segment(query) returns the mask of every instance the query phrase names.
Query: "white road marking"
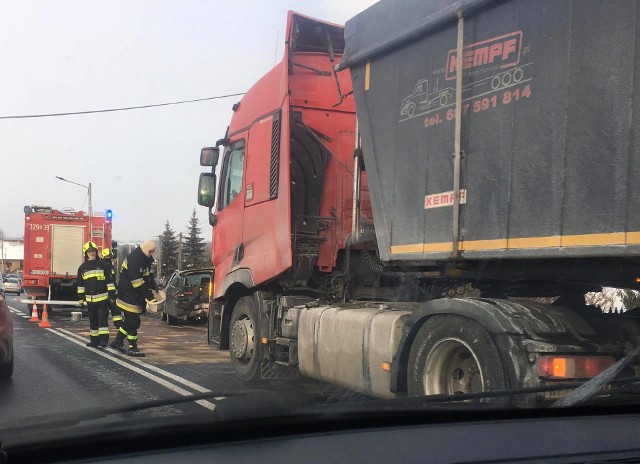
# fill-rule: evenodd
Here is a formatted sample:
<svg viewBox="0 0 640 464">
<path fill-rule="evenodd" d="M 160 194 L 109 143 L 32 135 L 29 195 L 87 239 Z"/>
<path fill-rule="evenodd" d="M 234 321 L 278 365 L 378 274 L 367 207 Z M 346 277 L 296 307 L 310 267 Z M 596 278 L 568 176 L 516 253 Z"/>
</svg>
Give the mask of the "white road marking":
<svg viewBox="0 0 640 464">
<path fill-rule="evenodd" d="M 150 370 L 161 374 L 195 390 L 202 393 L 207 393 L 211 391 L 206 388 L 164 370 L 148 364 L 136 359 L 125 358 L 128 362 L 123 361 L 119 356 L 113 356 L 115 352 L 111 350 L 105 351 L 98 349 L 85 346 L 85 339 L 75 333 L 62 329 L 47 328 L 46 330 L 52 333 L 70 341 L 96 354 L 112 361 L 140 375 L 141 375 L 174 392 L 184 396 L 191 396 L 193 393 L 178 386 L 164 379 L 131 364 L 133 362 Z M 212 411 L 215 409 L 215 405 L 209 401 L 205 400 L 199 400 L 194 403 Z M 16 314 L 21 315 L 15 308 L 9 307 Z M 225 397 L 215 397 L 219 400 Z"/>
<path fill-rule="evenodd" d="M 11 312 L 25 319 L 30 319 L 31 316 L 30 315 L 26 315 L 22 312 L 10 306 L 8 306 Z"/>
<path fill-rule="evenodd" d="M 208 393 L 212 391 L 198 384 L 197 384 L 181 377 L 156 366 L 147 363 L 141 360 L 133 358 L 109 348 L 107 351 L 120 358 L 125 359 L 129 362 L 137 364 L 150 371 L 153 371 L 192 389 L 201 393 Z M 80 335 L 64 329 L 56 329 L 80 340 L 85 340 Z M 217 400 L 224 399 L 224 397 L 216 397 Z"/>
</svg>

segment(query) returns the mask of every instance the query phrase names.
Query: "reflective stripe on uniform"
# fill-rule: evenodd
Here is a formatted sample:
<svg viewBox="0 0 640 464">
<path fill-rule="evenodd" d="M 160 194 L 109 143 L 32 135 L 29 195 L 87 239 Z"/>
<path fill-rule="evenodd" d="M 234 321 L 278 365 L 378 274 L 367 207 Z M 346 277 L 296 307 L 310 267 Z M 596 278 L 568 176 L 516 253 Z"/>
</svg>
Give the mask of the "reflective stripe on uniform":
<svg viewBox="0 0 640 464">
<path fill-rule="evenodd" d="M 142 272 L 143 277 L 147 277 L 151 275 L 151 273 L 149 269 L 144 269 L 143 274 Z"/>
<path fill-rule="evenodd" d="M 109 328 L 107 327 L 100 327 L 98 333 L 101 335 L 109 335 Z"/>
<path fill-rule="evenodd" d="M 127 339 L 130 341 L 136 341 L 138 337 L 136 336 L 138 335 L 127 335 Z"/>
<path fill-rule="evenodd" d="M 141 307 L 127 303 L 121 300 L 122 299 L 117 299 L 116 301 L 116 305 L 120 308 L 128 312 L 137 313 L 139 314 L 142 313 L 142 307 Z"/>
<path fill-rule="evenodd" d="M 137 288 L 143 285 L 144 284 L 144 280 L 143 278 L 139 278 L 137 279 L 131 280 L 131 285 L 135 288 Z"/>
<path fill-rule="evenodd" d="M 90 334 L 93 338 L 93 336 L 97 336 L 99 335 L 99 331 L 97 330 L 90 330 Z"/>
<path fill-rule="evenodd" d="M 85 293 L 85 288 L 83 287 L 77 287 L 77 293 L 85 294 L 83 293 Z"/>
<path fill-rule="evenodd" d="M 108 294 L 106 293 L 100 293 L 102 294 L 92 295 L 86 295 L 87 302 L 97 302 L 104 301 L 108 299 Z"/>
<path fill-rule="evenodd" d="M 125 259 L 122 264 L 121 267 L 123 269 L 128 269 L 128 266 L 127 259 Z"/>
<path fill-rule="evenodd" d="M 122 316 L 113 316 L 112 319 L 113 322 L 120 321 L 124 320 Z"/>
<path fill-rule="evenodd" d="M 116 289 L 115 285 L 113 283 L 109 283 L 108 285 L 107 283 L 107 289 L 110 291 L 115 291 Z"/>
<path fill-rule="evenodd" d="M 99 280 L 103 280 L 105 279 L 104 270 L 100 269 L 98 269 L 94 270 L 86 271 L 83 275 L 83 280 L 87 280 L 91 278 L 95 278 Z"/>
<path fill-rule="evenodd" d="M 124 335 L 124 336 L 128 336 L 128 332 L 121 326 L 118 330 L 120 330 L 118 331 Z"/>
</svg>

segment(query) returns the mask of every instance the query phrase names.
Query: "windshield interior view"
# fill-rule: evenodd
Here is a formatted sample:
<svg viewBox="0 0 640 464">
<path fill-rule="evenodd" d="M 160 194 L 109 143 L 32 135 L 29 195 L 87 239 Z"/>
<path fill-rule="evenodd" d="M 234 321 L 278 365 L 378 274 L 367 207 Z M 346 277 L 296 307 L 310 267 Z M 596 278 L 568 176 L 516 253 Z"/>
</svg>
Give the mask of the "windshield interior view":
<svg viewBox="0 0 640 464">
<path fill-rule="evenodd" d="M 558 464 L 640 462 L 640 158 L 640 26 L 640 0 L 372 0 L 300 2 L 293 0 L 83 2 L 27 0 L 0 4 L 0 38 L 4 38 L 0 120 L 3 200 L 0 204 L 0 463 L 126 462 L 421 463 L 553 462 Z"/>
</svg>

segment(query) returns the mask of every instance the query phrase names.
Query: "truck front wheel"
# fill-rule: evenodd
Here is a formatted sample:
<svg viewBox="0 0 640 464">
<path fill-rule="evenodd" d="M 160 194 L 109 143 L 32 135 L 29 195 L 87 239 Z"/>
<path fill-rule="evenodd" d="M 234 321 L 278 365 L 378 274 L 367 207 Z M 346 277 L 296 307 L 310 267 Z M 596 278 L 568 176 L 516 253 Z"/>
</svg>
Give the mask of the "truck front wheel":
<svg viewBox="0 0 640 464">
<path fill-rule="evenodd" d="M 229 347 L 231 363 L 235 372 L 241 380 L 250 381 L 255 381 L 260 380 L 260 370 L 262 349 L 260 342 L 259 319 L 258 310 L 253 297 L 247 296 L 239 299 L 233 310 L 230 323 L 230 336 Z"/>
<path fill-rule="evenodd" d="M 506 378 L 498 351 L 488 332 L 478 323 L 470 319 L 457 316 L 437 315 L 431 317 L 420 329 L 411 348 L 408 369 L 408 392 L 410 396 L 424 396 L 422 395 L 473 393 L 504 389 L 506 385 Z M 505 399 L 499 399 L 502 403 Z"/>
</svg>

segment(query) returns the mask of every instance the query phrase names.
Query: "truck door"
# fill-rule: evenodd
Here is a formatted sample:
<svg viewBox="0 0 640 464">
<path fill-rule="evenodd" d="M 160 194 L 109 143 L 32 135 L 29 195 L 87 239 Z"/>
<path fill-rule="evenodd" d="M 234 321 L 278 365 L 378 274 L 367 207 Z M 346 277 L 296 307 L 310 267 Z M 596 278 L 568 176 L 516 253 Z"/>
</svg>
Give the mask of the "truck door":
<svg viewBox="0 0 640 464">
<path fill-rule="evenodd" d="M 243 182 L 245 166 L 245 138 L 231 142 L 225 150 L 222 167 L 217 212 L 217 224 L 214 228 L 213 241 L 214 255 L 214 265 L 224 276 L 243 259 L 244 249 L 242 238 L 244 217 L 244 193 Z"/>
<path fill-rule="evenodd" d="M 255 283 L 263 282 L 285 271 L 290 265 L 289 255 L 290 245 L 289 217 L 286 193 L 281 192 L 279 188 L 280 174 L 280 155 L 281 135 L 282 129 L 281 111 L 279 110 L 266 116 L 251 126 L 247 142 L 246 163 L 246 189 L 244 197 L 245 209 L 243 240 L 245 251 L 242 266 L 250 269 Z"/>
<path fill-rule="evenodd" d="M 69 275 L 75 276 L 80 265 L 83 261 L 82 247 L 84 240 L 84 227 L 80 226 L 52 225 L 51 262 L 51 274 L 64 276 Z"/>
</svg>

